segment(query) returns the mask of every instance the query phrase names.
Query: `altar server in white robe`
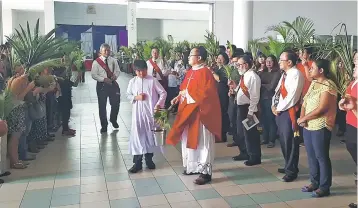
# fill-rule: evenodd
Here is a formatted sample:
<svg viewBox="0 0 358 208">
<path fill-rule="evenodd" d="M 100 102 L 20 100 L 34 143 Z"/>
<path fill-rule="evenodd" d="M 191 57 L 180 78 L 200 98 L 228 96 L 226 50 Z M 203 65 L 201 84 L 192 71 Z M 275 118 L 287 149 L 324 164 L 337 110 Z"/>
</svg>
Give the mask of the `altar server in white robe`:
<svg viewBox="0 0 358 208">
<path fill-rule="evenodd" d="M 128 171 L 131 173 L 136 173 L 142 170 L 142 160 L 144 155 L 147 167 L 150 169 L 155 169 L 155 165 L 152 159 L 154 155 L 153 153 L 160 148 L 154 144 L 154 135 L 152 131 L 154 126 L 154 111 L 157 109 L 164 108 L 167 93 L 157 79 L 147 74 L 147 63 L 143 60 L 134 60 L 134 68 L 137 76 L 131 79 L 128 86 L 126 94 L 128 99 L 133 104 L 132 117 L 132 123 L 129 141 L 129 148 L 130 152 L 133 156 L 133 167 Z"/>
</svg>

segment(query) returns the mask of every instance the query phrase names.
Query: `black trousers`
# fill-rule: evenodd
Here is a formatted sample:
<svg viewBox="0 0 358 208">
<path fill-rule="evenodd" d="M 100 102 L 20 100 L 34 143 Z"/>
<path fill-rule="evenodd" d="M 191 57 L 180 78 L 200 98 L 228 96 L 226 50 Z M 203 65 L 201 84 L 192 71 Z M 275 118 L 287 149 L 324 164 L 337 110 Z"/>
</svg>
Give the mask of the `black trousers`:
<svg viewBox="0 0 358 208">
<path fill-rule="evenodd" d="M 230 122 L 231 124 L 233 139 L 235 143 L 236 144 L 237 144 L 240 151 L 240 154 L 247 154 L 245 140 L 244 136 L 242 123 L 238 127 L 237 123 L 238 117 L 237 110 L 238 106 L 237 105 L 234 101 L 234 97 L 231 96 L 229 99 L 228 113 Z"/>
<path fill-rule="evenodd" d="M 138 167 L 142 167 L 142 165 L 143 155 L 134 155 L 133 158 L 133 163 Z M 152 159 L 154 155 L 153 153 L 146 153 L 145 155 L 144 153 L 145 161 L 148 162 L 152 162 Z"/>
<path fill-rule="evenodd" d="M 341 110 L 337 107 L 336 122 L 335 122 L 338 126 L 338 131 L 340 131 L 344 133 L 345 131 L 346 133 L 346 116 L 347 112 Z M 337 105 L 338 107 L 338 103 L 341 100 L 341 96 L 342 95 L 338 94 L 337 99 Z"/>
<path fill-rule="evenodd" d="M 345 136 L 346 142 L 346 148 L 347 150 L 350 154 L 354 162 L 357 164 L 357 128 L 354 127 L 348 124 L 347 127 L 347 131 Z"/>
<path fill-rule="evenodd" d="M 118 85 L 112 84 L 113 85 L 103 83 L 101 82 L 97 82 L 97 84 L 96 88 L 98 100 L 99 110 L 99 115 L 101 123 L 102 128 L 107 128 L 108 124 L 107 115 L 107 108 L 106 110 L 107 102 L 108 97 L 111 106 L 110 121 L 111 122 L 117 122 L 118 112 L 119 114 L 120 100 L 120 90 Z"/>
<path fill-rule="evenodd" d="M 246 119 L 248 114 L 248 109 L 249 105 L 238 105 L 237 110 L 237 122 L 238 134 L 240 133 L 239 130 L 243 132 L 243 136 L 239 135 L 239 147 L 245 145 L 246 151 L 249 157 L 250 162 L 251 161 L 261 161 L 261 152 L 260 135 L 258 131 L 256 126 L 248 130 L 246 130 L 246 129 L 242 123 L 242 121 Z"/>
<path fill-rule="evenodd" d="M 298 167 L 299 159 L 299 146 L 300 142 L 298 138 L 294 138 L 294 133 L 292 128 L 292 124 L 288 111 L 285 111 L 280 113 L 280 114 L 276 116 L 276 123 L 278 127 L 278 131 L 280 138 L 281 149 L 285 160 L 285 167 L 284 167 L 286 175 L 296 177 L 299 171 Z"/>
</svg>

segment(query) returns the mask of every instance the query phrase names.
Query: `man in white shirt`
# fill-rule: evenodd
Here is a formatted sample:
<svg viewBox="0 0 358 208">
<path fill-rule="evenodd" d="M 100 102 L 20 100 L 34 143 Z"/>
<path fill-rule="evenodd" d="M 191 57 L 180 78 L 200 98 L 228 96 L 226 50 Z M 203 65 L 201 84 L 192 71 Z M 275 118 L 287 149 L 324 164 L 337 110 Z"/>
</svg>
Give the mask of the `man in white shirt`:
<svg viewBox="0 0 358 208">
<path fill-rule="evenodd" d="M 120 128 L 117 122 L 117 118 L 119 110 L 120 100 L 120 89 L 118 83 L 116 81 L 120 73 L 120 69 L 117 60 L 109 56 L 111 51 L 109 44 L 102 44 L 100 48 L 100 57 L 93 61 L 91 73 L 93 79 L 97 81 L 96 89 L 97 93 L 99 108 L 99 114 L 101 122 L 101 133 L 106 133 L 108 124 L 107 117 L 107 112 L 106 108 L 107 102 L 108 97 L 110 102 L 111 107 L 110 120 L 114 128 Z"/>
<path fill-rule="evenodd" d="M 148 75 L 155 77 L 162 85 L 164 88 L 165 89 L 167 90 L 168 86 L 168 82 L 167 77 L 171 71 L 163 60 L 159 58 L 159 49 L 155 47 L 153 48 L 152 49 L 151 54 L 152 58 L 147 61 L 148 71 Z"/>
<path fill-rule="evenodd" d="M 246 55 L 242 55 L 237 62 L 239 74 L 241 75 L 240 81 L 237 86 L 232 80 L 230 83 L 235 90 L 236 94 L 237 112 L 237 132 L 244 132 L 245 139 L 238 142 L 245 142 L 246 146 L 246 152 L 240 152 L 239 159 L 242 160 L 248 159 L 244 162 L 246 166 L 251 166 L 261 164 L 261 153 L 260 136 L 256 126 L 252 127 L 251 129 L 247 130 L 242 123 L 245 119 L 253 120 L 253 116 L 258 112 L 258 105 L 260 97 L 261 80 L 259 76 L 252 70 L 252 59 Z M 238 144 L 240 146 L 244 145 Z"/>
<path fill-rule="evenodd" d="M 275 91 L 276 92 L 272 99 L 272 110 L 276 118 L 282 151 L 285 161 L 285 167 L 278 169 L 278 172 L 286 174 L 281 181 L 287 182 L 291 182 L 296 179 L 299 171 L 298 169 L 299 157 L 299 128 L 297 122 L 297 113 L 300 107 L 300 100 L 305 80 L 303 74 L 296 68 L 297 56 L 294 52 L 288 51 L 281 54 L 279 62 L 281 70 L 283 70 L 283 73 Z"/>
</svg>

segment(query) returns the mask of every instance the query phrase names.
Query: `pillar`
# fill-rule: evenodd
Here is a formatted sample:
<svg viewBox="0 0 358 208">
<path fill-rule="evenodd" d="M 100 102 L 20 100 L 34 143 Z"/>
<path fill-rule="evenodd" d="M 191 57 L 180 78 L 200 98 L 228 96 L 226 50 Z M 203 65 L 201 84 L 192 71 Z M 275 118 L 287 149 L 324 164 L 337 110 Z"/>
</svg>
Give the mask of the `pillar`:
<svg viewBox="0 0 358 208">
<path fill-rule="evenodd" d="M 137 43 L 137 27 L 136 8 L 136 2 L 128 1 L 127 12 L 127 23 L 128 41 L 128 46 L 132 46 Z"/>
<path fill-rule="evenodd" d="M 242 48 L 245 50 L 249 49 L 248 48 L 248 41 L 252 40 L 253 36 L 253 1 L 249 0 L 242 0 L 238 1 L 234 1 L 234 7 L 233 5 L 234 10 L 233 19 L 233 44 L 235 44 L 238 48 Z"/>
<path fill-rule="evenodd" d="M 212 29 L 218 40 L 221 45 L 225 45 L 226 46 L 227 41 L 233 42 L 233 32 L 232 28 L 233 24 L 233 18 L 229 18 L 233 16 L 233 7 L 234 1 L 230 0 L 232 1 L 215 1 L 215 2 L 212 6 Z M 240 1 L 242 0 L 237 0 Z"/>
<path fill-rule="evenodd" d="M 39 21 L 44 21 L 45 31 L 44 31 L 46 35 L 50 31 L 55 28 L 55 15 L 54 0 L 45 0 L 44 3 L 44 20 L 39 19 L 41 20 Z"/>
<path fill-rule="evenodd" d="M 13 10 L 8 8 L 4 8 L 4 6 L 2 6 L 2 32 L 3 40 L 1 40 L 5 43 L 7 41 L 6 36 L 10 36 L 13 32 Z"/>
</svg>

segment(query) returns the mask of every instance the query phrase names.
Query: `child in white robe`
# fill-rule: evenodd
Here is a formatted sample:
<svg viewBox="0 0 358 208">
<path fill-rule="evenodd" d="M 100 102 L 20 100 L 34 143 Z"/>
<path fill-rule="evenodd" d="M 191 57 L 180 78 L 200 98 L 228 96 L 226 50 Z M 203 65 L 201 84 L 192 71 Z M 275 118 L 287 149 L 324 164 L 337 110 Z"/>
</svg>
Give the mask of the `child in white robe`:
<svg viewBox="0 0 358 208">
<path fill-rule="evenodd" d="M 141 60 L 134 60 L 134 68 L 137 76 L 131 79 L 128 86 L 126 94 L 129 101 L 133 104 L 132 117 L 132 123 L 129 141 L 129 148 L 130 152 L 133 156 L 133 167 L 128 171 L 131 173 L 136 173 L 142 170 L 142 160 L 144 155 L 147 167 L 150 169 L 155 169 L 155 165 L 152 159 L 154 155 L 154 151 L 160 147 L 155 146 L 153 129 L 154 125 L 154 111 L 164 107 L 167 93 L 157 79 L 147 74 L 147 65 L 145 61 Z"/>
</svg>

